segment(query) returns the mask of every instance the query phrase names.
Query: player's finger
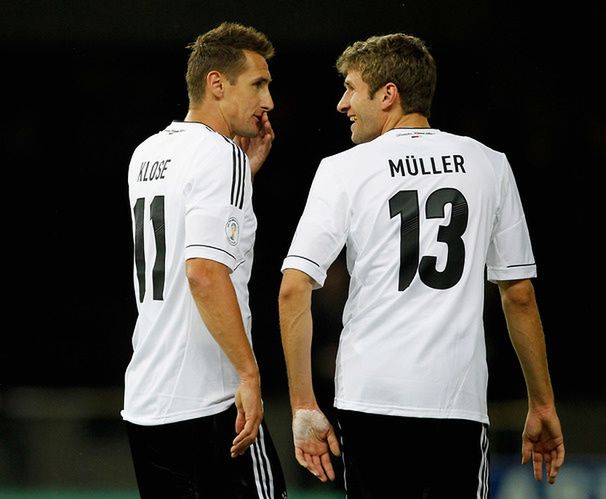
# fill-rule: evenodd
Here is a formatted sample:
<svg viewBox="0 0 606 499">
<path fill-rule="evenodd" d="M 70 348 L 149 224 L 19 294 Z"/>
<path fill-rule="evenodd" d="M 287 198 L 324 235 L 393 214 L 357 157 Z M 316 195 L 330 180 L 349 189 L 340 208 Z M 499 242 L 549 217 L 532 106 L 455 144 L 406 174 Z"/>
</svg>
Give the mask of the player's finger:
<svg viewBox="0 0 606 499">
<path fill-rule="evenodd" d="M 555 448 L 556 456 L 556 457 L 554 461 L 554 464 L 558 470 L 563 465 L 565 457 L 565 449 L 563 444 L 562 444 Z"/>
<path fill-rule="evenodd" d="M 245 415 L 243 411 L 239 410 L 237 412 L 237 416 L 235 422 L 235 430 L 236 434 L 240 434 L 240 433 L 244 428 L 246 421 Z"/>
<path fill-rule="evenodd" d="M 248 446 L 254 441 L 257 435 L 257 430 L 251 427 L 250 422 L 248 422 L 245 426 L 240 433 L 238 433 L 232 442 L 232 445 L 238 446 L 244 443 L 248 442 Z"/>
<path fill-rule="evenodd" d="M 528 463 L 531 457 L 532 453 L 532 445 L 530 442 L 524 441 L 522 445 L 522 464 L 524 464 Z"/>
<path fill-rule="evenodd" d="M 553 470 L 555 469 L 554 468 L 552 464 L 551 464 L 546 467 L 547 475 L 547 479 L 549 484 L 554 484 L 556 480 L 557 476 L 557 472 Z"/>
<path fill-rule="evenodd" d="M 534 479 L 538 481 L 542 481 L 543 463 L 543 456 L 541 452 L 533 452 L 532 455 L 533 465 Z"/>
<path fill-rule="evenodd" d="M 563 463 L 563 455 L 556 449 L 551 452 L 551 459 L 550 466 L 548 470 L 548 479 L 550 484 L 555 483 L 559 470 Z"/>
<path fill-rule="evenodd" d="M 313 456 L 304 452 L 300 451 L 300 458 L 299 463 L 304 467 L 312 474 L 317 477 L 319 477 L 319 472 L 316 467 L 313 461 Z"/>
<path fill-rule="evenodd" d="M 267 112 L 264 112 L 262 117 L 263 123 L 263 129 L 265 134 L 269 135 L 272 141 L 275 137 L 275 132 L 274 134 L 273 128 L 269 119 Z"/>
<path fill-rule="evenodd" d="M 260 418 L 254 418 L 246 421 L 243 428 L 236 436 L 232 442 L 232 448 L 236 452 L 242 453 L 253 443 L 256 438 L 258 432 L 258 428 L 260 424 Z"/>
<path fill-rule="evenodd" d="M 245 439 L 232 446 L 230 449 L 230 454 L 232 458 L 243 455 L 250 446 L 254 441 L 254 439 Z"/>
<path fill-rule="evenodd" d="M 334 432 L 334 429 L 331 428 L 328 433 L 327 437 L 327 441 L 330 449 L 333 454 L 333 455 L 338 456 L 341 454 L 340 447 L 338 440 Z"/>
<path fill-rule="evenodd" d="M 323 482 L 327 482 L 327 477 L 323 467 L 319 456 L 315 455 L 311 456 L 312 464 L 313 468 L 312 468 L 314 475 L 318 478 Z"/>
<path fill-rule="evenodd" d="M 295 453 L 298 462 L 302 466 L 315 476 L 318 476 L 318 471 L 317 471 L 313 461 L 313 456 L 305 452 L 300 448 L 296 448 Z"/>
<path fill-rule="evenodd" d="M 307 468 L 307 464 L 304 457 L 302 450 L 296 446 L 295 451 L 295 456 L 298 463 L 302 466 L 306 468 Z"/>
<path fill-rule="evenodd" d="M 238 433 L 232 442 L 232 446 L 230 451 L 234 454 L 240 455 L 245 452 L 248 447 L 253 443 L 256 437 L 256 433 L 253 434 L 246 426 L 239 434 Z"/>
<path fill-rule="evenodd" d="M 234 438 L 230 452 L 233 458 L 234 457 L 244 454 L 249 447 L 255 442 L 257 436 L 258 430 L 258 425 L 250 427 L 250 422 L 248 422 L 244 429 Z"/>
<path fill-rule="evenodd" d="M 320 458 L 322 465 L 323 469 L 324 469 L 327 476 L 330 481 L 334 481 L 335 479 L 335 475 L 331 460 L 330 461 L 330 456 L 327 452 L 320 457 Z"/>
</svg>

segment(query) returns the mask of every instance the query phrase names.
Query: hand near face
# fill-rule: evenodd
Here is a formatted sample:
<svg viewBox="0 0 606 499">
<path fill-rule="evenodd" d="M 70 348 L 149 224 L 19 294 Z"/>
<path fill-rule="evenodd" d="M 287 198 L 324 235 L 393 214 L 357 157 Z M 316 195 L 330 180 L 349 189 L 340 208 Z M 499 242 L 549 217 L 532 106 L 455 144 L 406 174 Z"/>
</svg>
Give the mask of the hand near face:
<svg viewBox="0 0 606 499">
<path fill-rule="evenodd" d="M 236 136 L 234 140 L 243 150 L 248 156 L 253 177 L 259 170 L 265 161 L 270 151 L 275 135 L 268 116 L 267 112 L 263 112 L 260 122 L 259 132 L 256 137 L 248 138 L 250 137 Z"/>
</svg>

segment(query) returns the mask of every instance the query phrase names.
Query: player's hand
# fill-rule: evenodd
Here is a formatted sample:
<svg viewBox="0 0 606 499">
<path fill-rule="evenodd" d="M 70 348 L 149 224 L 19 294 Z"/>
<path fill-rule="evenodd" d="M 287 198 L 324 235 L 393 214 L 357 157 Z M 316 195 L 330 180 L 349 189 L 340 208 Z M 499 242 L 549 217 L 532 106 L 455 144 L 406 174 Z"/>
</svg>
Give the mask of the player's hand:
<svg viewBox="0 0 606 499">
<path fill-rule="evenodd" d="M 329 450 L 336 456 L 341 455 L 338 441 L 333 428 L 323 413 L 318 409 L 296 409 L 293 416 L 293 431 L 296 460 L 324 483 L 328 480 L 334 481 L 335 475 L 330 457 Z"/>
<path fill-rule="evenodd" d="M 243 150 L 248 156 L 253 177 L 258 172 L 265 161 L 271 149 L 275 135 L 268 116 L 267 112 L 263 112 L 259 132 L 257 136 L 252 138 L 239 136 L 236 136 L 234 140 Z"/>
<path fill-rule="evenodd" d="M 258 379 L 252 379 L 250 380 L 242 380 L 235 394 L 235 403 L 237 410 L 237 415 L 235 425 L 235 430 L 237 435 L 233 441 L 230 453 L 232 458 L 242 455 L 255 440 L 263 417 L 263 410 L 261 396 L 260 384 Z"/>
<path fill-rule="evenodd" d="M 529 410 L 522 436 L 522 464 L 526 464 L 532 457 L 534 478 L 541 482 L 544 466 L 546 471 L 548 482 L 554 485 L 560 468 L 564 463 L 565 452 L 563 436 L 559 419 L 554 408 L 544 410 Z"/>
</svg>

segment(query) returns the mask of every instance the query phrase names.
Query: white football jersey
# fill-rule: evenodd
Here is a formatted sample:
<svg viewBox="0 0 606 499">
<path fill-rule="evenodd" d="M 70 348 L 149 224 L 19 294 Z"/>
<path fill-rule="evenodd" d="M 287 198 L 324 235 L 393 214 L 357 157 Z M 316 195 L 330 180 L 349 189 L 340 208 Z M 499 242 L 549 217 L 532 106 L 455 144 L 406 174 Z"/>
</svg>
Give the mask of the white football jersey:
<svg viewBox="0 0 606 499">
<path fill-rule="evenodd" d="M 251 174 L 246 155 L 235 143 L 201 123 L 173 122 L 167 128 L 144 141 L 133 153 L 128 172 L 129 193 L 133 222 L 134 248 L 134 281 L 138 310 L 138 316 L 132 340 L 134 354 L 125 374 L 125 399 L 122 417 L 139 425 L 159 425 L 214 414 L 227 409 L 233 402 L 239 379 L 233 367 L 202 321 L 190 291 L 186 275 L 186 259 L 205 258 L 220 262 L 230 269 L 244 324 L 250 341 L 251 316 L 248 301 L 248 283 L 252 266 L 256 219 L 253 212 Z"/>
<path fill-rule="evenodd" d="M 432 129 L 393 129 L 374 140 L 323 160 L 316 173 L 304 211 L 282 269 L 292 268 L 306 272 L 321 287 L 328 268 L 346 244 L 347 266 L 351 277 L 338 353 L 335 380 L 335 406 L 341 409 L 398 416 L 466 419 L 488 423 L 486 395 L 488 380 L 483 325 L 484 273 L 493 281 L 535 277 L 536 269 L 525 218 L 514 178 L 506 157 L 471 139 Z"/>
</svg>

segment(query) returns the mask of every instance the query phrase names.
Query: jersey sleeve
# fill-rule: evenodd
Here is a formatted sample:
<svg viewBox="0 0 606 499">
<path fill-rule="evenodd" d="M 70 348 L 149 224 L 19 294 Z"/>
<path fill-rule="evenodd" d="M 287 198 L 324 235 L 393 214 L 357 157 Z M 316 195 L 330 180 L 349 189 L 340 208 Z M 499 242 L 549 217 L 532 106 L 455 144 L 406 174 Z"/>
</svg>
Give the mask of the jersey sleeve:
<svg viewBox="0 0 606 499">
<path fill-rule="evenodd" d="M 282 266 L 282 272 L 287 269 L 296 269 L 306 273 L 315 281 L 314 289 L 322 287 L 326 278 L 327 270 L 339 254 L 345 243 L 347 236 L 350 218 L 350 205 L 347 193 L 343 185 L 335 171 L 335 167 L 326 160 L 322 160 L 313 181 L 304 211 L 299 222 L 290 248 Z"/>
<path fill-rule="evenodd" d="M 244 224 L 244 213 L 242 209 L 242 199 L 248 173 L 247 157 L 242 150 L 233 144 L 226 143 L 224 147 L 218 147 L 211 154 L 201 155 L 195 159 L 190 176 L 185 185 L 185 259 L 196 258 L 206 258 L 225 264 L 232 272 L 242 260 L 239 244 L 240 227 Z"/>
<path fill-rule="evenodd" d="M 492 282 L 536 277 L 536 266 L 527 225 L 520 197 L 511 168 L 505 156 L 503 155 L 503 168 L 501 172 L 500 191 L 500 199 L 487 256 L 487 278 Z"/>
</svg>

